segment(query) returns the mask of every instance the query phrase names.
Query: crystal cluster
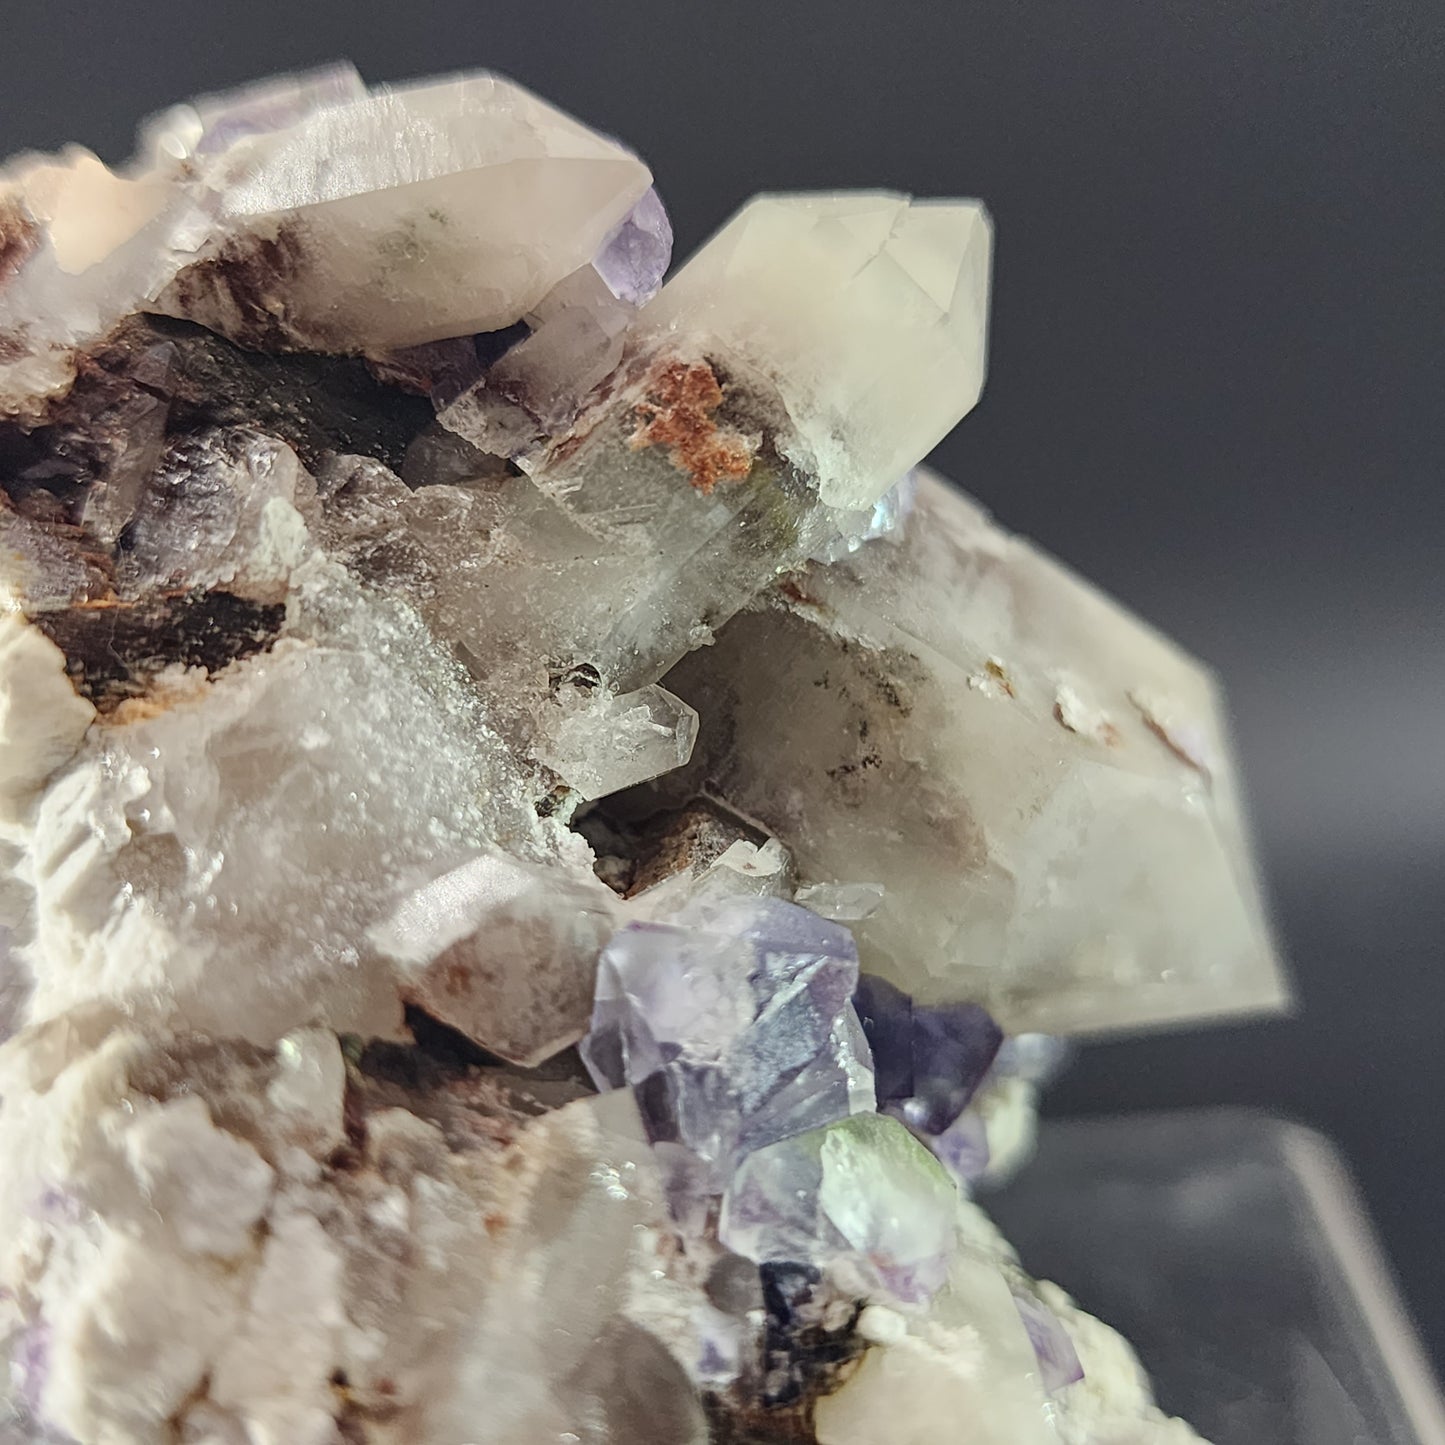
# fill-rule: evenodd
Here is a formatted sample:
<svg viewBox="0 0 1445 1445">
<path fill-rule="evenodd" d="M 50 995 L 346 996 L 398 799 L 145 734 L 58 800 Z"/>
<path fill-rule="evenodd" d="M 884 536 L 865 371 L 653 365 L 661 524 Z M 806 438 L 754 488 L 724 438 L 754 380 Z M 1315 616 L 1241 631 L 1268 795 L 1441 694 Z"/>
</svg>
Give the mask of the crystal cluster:
<svg viewBox="0 0 1445 1445">
<path fill-rule="evenodd" d="M 1166 1444 L 1195 1438 L 1159 1412 L 1126 1344 L 1021 1267 L 973 1198 L 1028 1154 L 1035 1096 L 1067 1036 L 1274 1007 L 1284 998 L 1256 890 L 1215 687 L 1202 667 L 918 466 L 983 385 L 992 230 L 982 205 L 876 193 L 759 196 L 667 281 L 672 228 L 646 165 L 622 146 L 490 74 L 372 91 L 338 66 L 179 106 L 146 124 L 134 163 L 115 173 L 83 150 L 17 158 L 0 179 L 0 1439 L 108 1445 L 701 1445 Z"/>
</svg>

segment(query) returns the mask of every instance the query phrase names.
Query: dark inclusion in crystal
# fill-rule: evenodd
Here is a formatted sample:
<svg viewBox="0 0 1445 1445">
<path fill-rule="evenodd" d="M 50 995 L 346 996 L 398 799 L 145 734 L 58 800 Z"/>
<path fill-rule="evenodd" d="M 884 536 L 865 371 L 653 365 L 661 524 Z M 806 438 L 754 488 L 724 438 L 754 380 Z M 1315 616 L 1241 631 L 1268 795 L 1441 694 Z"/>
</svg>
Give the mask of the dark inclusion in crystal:
<svg viewBox="0 0 1445 1445">
<path fill-rule="evenodd" d="M 308 468 L 337 453 L 367 455 L 395 469 L 433 412 L 429 401 L 385 384 L 360 359 L 313 355 L 273 356 L 247 352 L 191 323 L 138 315 L 127 320 L 81 365 L 75 384 L 37 427 L 0 422 L 0 546 L 38 575 L 26 614 L 60 646 L 77 689 L 103 710 L 147 690 L 154 675 L 174 663 L 215 672 L 235 660 L 270 648 L 285 619 L 280 602 L 239 595 L 210 579 L 164 578 L 146 573 L 147 539 L 189 536 L 227 497 L 203 496 L 213 455 L 233 429 L 278 438 L 291 446 Z"/>
<path fill-rule="evenodd" d="M 760 1265 L 765 1316 L 762 1399 L 770 1407 L 788 1406 L 832 1388 L 835 1371 L 861 1353 L 863 1346 L 854 1329 L 862 1307 L 854 1304 L 840 1322 L 829 1323 L 830 1306 L 837 1302 L 822 1285 L 820 1270 L 810 1265 L 793 1262 L 771 1262 Z"/>
<path fill-rule="evenodd" d="M 118 426 L 134 427 L 144 401 L 156 400 L 166 406 L 165 431 L 168 437 L 216 426 L 244 425 L 284 439 L 310 467 L 328 452 L 369 455 L 398 470 L 409 443 L 434 417 L 430 401 L 380 381 L 364 360 L 347 357 L 249 352 L 192 323 L 155 316 L 135 316 L 122 323 L 93 356 L 86 357 L 71 393 L 55 405 L 46 425 L 27 432 L 11 424 L 0 424 L 0 463 L 8 480 L 85 482 L 97 467 L 97 453 L 126 441 L 115 435 Z"/>
<path fill-rule="evenodd" d="M 234 660 L 268 649 L 281 627 L 285 613 L 284 605 L 260 604 L 220 590 L 192 592 L 137 604 L 118 603 L 102 608 L 73 608 L 35 615 L 34 622 L 65 654 L 66 668 L 78 691 L 103 711 L 130 696 L 141 695 L 154 674 L 175 663 L 216 672 Z"/>
<path fill-rule="evenodd" d="M 872 1052 L 878 1108 L 897 1115 L 918 1132 L 931 1135 L 942 1134 L 966 1108 L 992 1066 L 1003 1042 L 1003 1032 L 984 1008 L 974 1004 L 926 1006 L 915 1003 L 909 995 L 879 977 L 862 974 L 853 1001 Z"/>
</svg>

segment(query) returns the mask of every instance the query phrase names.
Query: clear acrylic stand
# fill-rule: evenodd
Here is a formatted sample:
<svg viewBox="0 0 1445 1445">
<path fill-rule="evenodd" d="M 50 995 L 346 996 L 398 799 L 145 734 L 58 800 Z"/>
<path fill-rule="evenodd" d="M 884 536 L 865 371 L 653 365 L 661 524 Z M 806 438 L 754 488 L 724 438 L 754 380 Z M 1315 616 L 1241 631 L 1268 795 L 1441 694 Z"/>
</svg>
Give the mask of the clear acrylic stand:
<svg viewBox="0 0 1445 1445">
<path fill-rule="evenodd" d="M 1220 1110 L 1046 1123 L 1037 1158 L 1008 1188 L 984 1199 L 1032 1273 L 1055 1280 L 1135 1344 L 1165 1409 L 1190 1421 L 1213 1445 L 1445 1445 L 1445 1414 L 1433 1376 L 1401 1304 L 1347 1171 L 1326 1139 L 1293 1123 L 1250 1111 Z"/>
</svg>

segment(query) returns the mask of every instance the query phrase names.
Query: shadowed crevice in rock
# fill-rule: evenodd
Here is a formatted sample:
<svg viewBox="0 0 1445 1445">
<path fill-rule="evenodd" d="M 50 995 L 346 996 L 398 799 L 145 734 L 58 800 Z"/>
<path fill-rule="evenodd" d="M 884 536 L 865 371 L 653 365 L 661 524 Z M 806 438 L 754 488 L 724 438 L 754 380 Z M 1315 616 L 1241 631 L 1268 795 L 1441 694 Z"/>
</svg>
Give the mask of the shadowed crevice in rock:
<svg viewBox="0 0 1445 1445">
<path fill-rule="evenodd" d="M 117 600 L 36 614 L 35 623 L 65 654 L 66 668 L 78 692 L 104 713 L 129 699 L 143 697 L 158 673 L 177 664 L 214 673 L 236 660 L 270 649 L 279 634 L 285 615 L 284 605 L 262 605 L 219 590 L 128 602 Z"/>
</svg>

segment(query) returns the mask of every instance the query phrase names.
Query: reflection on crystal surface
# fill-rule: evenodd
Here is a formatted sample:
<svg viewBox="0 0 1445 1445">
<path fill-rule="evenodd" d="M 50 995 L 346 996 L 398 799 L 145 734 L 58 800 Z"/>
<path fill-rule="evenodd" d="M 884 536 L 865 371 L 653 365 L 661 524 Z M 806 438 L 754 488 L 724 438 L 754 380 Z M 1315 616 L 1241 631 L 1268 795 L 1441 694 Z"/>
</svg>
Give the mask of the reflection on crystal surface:
<svg viewBox="0 0 1445 1445">
<path fill-rule="evenodd" d="M 854 1002 L 873 1056 L 879 1106 L 894 1109 L 907 1124 L 921 1133 L 938 1134 L 949 1128 L 970 1101 L 992 1065 L 1002 1042 L 1002 1033 L 987 1012 L 976 1005 L 920 1006 L 887 981 L 863 974 Z"/>
<path fill-rule="evenodd" d="M 1038 1161 L 989 1205 L 1033 1264 L 1068 1279 L 1082 1302 L 1131 1334 L 1167 1408 L 1185 1412 L 1218 1445 L 1252 1445 L 1261 1440 L 1307 1445 L 1335 1439 L 1371 1445 L 1425 1445 L 1445 1437 L 1445 1412 L 1360 1204 L 1356 1185 L 1328 1141 L 1292 1123 L 1247 1110 L 1200 1111 L 1045 1123 Z"/>
<path fill-rule="evenodd" d="M 219 248 L 167 288 L 162 308 L 206 323 L 239 340 L 271 338 L 328 350 L 348 335 L 365 335 L 371 348 L 384 349 L 502 328 L 518 320 L 568 274 L 586 264 L 648 189 L 651 175 L 639 159 L 501 77 L 482 75 L 382 90 L 348 105 L 319 107 L 284 129 L 252 138 L 222 195 Z M 244 290 L 259 253 L 272 259 L 270 282 L 280 290 L 275 316 L 267 320 Z"/>
<path fill-rule="evenodd" d="M 548 737 L 538 754 L 585 800 L 612 794 L 687 764 L 697 732 L 697 716 L 693 709 L 657 685 L 619 695 L 595 686 L 561 689 L 556 717 L 549 719 Z"/>
<path fill-rule="evenodd" d="M 198 98 L 186 105 L 174 106 L 141 128 L 141 150 L 150 147 L 163 156 L 178 158 L 224 152 L 245 138 L 287 129 L 321 108 L 358 101 L 366 96 L 366 85 L 351 64 L 339 63 L 296 74 L 279 76 L 234 90 Z"/>
<path fill-rule="evenodd" d="M 955 1189 L 941 1169 L 896 1120 L 865 1113 L 812 1132 L 789 1137 L 752 1152 L 735 1173 L 726 1197 L 718 1235 L 729 1248 L 757 1261 L 800 1260 L 821 1267 L 845 1259 L 868 1277 L 884 1296 L 906 1303 L 925 1302 L 942 1283 L 954 1237 Z"/>
</svg>

